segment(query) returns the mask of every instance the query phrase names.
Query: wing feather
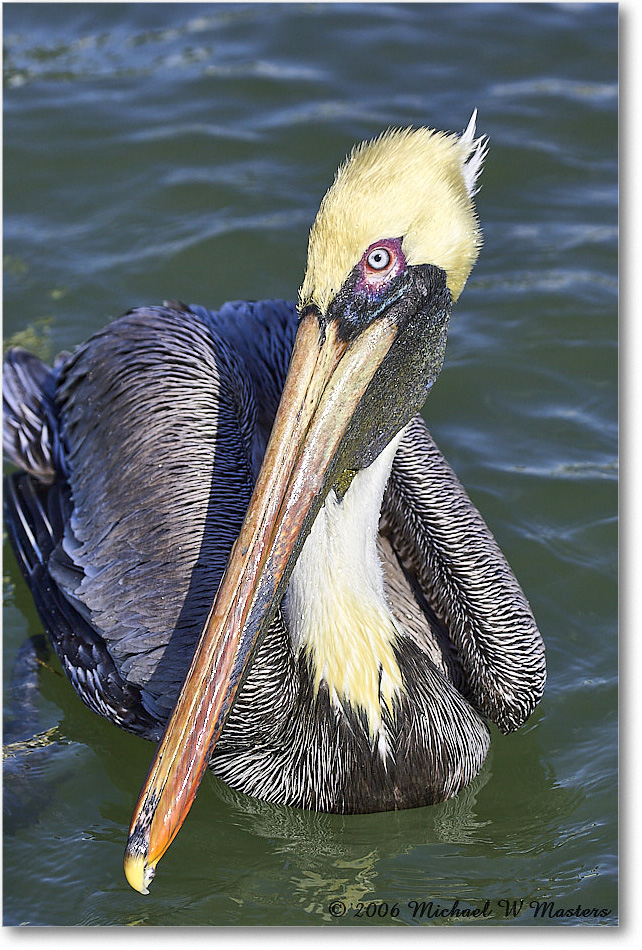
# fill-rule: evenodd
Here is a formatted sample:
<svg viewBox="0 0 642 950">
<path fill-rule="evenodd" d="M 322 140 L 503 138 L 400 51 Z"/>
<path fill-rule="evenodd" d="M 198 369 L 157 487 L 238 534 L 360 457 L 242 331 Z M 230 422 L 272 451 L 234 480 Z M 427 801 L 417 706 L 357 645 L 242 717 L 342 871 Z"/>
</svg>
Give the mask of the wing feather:
<svg viewBox="0 0 642 950">
<path fill-rule="evenodd" d="M 543 693 L 546 676 L 544 645 L 526 597 L 485 521 L 437 447 L 423 420 L 417 416 L 409 425 L 395 457 L 382 510 L 395 547 L 407 569 L 414 573 L 432 609 L 444 624 L 459 653 L 472 700 L 505 733 L 518 728 L 532 712 Z"/>
<path fill-rule="evenodd" d="M 26 573 L 45 625 L 75 671 L 72 681 L 85 700 L 93 688 L 88 657 L 97 642 L 122 683 L 157 722 L 163 722 L 172 707 L 247 508 L 255 474 L 283 382 L 296 326 L 296 312 L 292 304 L 277 302 L 227 304 L 219 314 L 178 304 L 133 310 L 84 343 L 55 373 L 27 354 L 19 357 L 15 379 L 9 454 L 33 475 L 31 489 L 15 493 L 9 516 L 22 561 L 37 564 L 37 575 Z M 46 551 L 40 550 L 45 523 L 43 501 L 55 490 L 67 499 L 54 528 L 48 531 Z M 41 447 L 42 464 L 28 466 L 29 451 L 12 451 L 19 439 Z M 252 362 L 260 337 L 269 344 L 267 360 Z M 262 428 L 257 422 L 257 394 L 268 403 L 261 407 Z M 54 487 L 37 489 L 35 478 Z"/>
</svg>

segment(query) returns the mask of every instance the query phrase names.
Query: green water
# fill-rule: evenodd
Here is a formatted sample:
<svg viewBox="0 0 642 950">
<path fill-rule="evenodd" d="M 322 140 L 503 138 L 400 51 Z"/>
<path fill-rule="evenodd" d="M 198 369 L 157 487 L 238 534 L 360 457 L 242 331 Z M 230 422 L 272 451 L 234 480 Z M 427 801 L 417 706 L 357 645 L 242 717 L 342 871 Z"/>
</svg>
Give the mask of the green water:
<svg viewBox="0 0 642 950">
<path fill-rule="evenodd" d="M 342 818 L 271 807 L 231 793 L 209 776 L 147 899 L 128 889 L 120 865 L 130 817 L 153 747 L 122 732 L 84 708 L 54 662 L 41 669 L 34 722 L 9 723 L 5 740 L 29 740 L 5 758 L 4 924 L 174 925 L 237 924 L 448 926 L 542 926 L 613 925 L 617 920 L 617 427 L 617 7 L 613 5 L 414 5 L 12 4 L 4 6 L 5 341 L 22 342 L 49 358 L 75 345 L 130 306 L 176 297 L 214 307 L 228 299 L 295 295 L 303 274 L 308 228 L 337 165 L 352 144 L 391 125 L 422 124 L 461 131 L 475 106 L 491 144 L 478 203 L 486 244 L 453 317 L 445 367 L 425 409 L 433 433 L 495 533 L 529 598 L 547 645 L 549 680 L 544 700 L 524 729 L 506 738 L 494 731 L 491 755 L 478 781 L 451 803 L 410 812 Z M 4 680 L 7 688 L 20 645 L 42 627 L 5 540 Z M 417 901 L 448 910 L 458 898 L 460 907 L 490 909 L 483 918 L 413 916 Z M 538 918 L 529 903 L 547 900 L 564 909 L 605 909 L 603 917 Z M 331 902 L 343 901 L 348 915 L 332 918 Z M 505 901 L 516 902 L 517 916 L 505 916 Z M 14 700 L 5 689 L 5 712 Z"/>
</svg>

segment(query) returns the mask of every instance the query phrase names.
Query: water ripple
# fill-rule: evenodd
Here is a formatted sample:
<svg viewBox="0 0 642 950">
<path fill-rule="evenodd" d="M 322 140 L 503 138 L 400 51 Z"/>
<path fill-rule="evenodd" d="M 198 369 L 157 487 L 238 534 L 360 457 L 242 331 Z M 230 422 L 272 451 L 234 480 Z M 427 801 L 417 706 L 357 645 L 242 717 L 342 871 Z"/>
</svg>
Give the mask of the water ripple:
<svg viewBox="0 0 642 950">
<path fill-rule="evenodd" d="M 618 83 L 598 83 L 587 81 L 582 82 L 557 77 L 545 76 L 507 83 L 499 83 L 492 86 L 490 91 L 494 95 L 501 97 L 545 96 L 583 101 L 587 100 L 594 103 L 611 103 L 617 100 L 618 94 Z"/>
</svg>

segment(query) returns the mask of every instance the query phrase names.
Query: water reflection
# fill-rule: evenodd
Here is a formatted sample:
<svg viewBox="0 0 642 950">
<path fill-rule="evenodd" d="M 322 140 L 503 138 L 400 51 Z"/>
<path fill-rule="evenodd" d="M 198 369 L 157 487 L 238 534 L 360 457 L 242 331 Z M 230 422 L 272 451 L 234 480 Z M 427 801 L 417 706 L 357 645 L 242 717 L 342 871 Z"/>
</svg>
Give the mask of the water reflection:
<svg viewBox="0 0 642 950">
<path fill-rule="evenodd" d="M 341 816 L 310 812 L 275 805 L 238 793 L 208 773 L 189 821 L 161 865 L 146 912 L 138 908 L 125 923 L 179 922 L 187 904 L 215 922 L 242 922 L 241 908 L 251 906 L 258 913 L 283 906 L 283 887 L 287 881 L 288 906 L 285 917 L 302 912 L 317 921 L 330 921 L 329 902 L 341 899 L 349 908 L 371 901 L 447 900 L 452 893 L 466 901 L 505 893 L 505 871 L 497 878 L 498 858 L 503 855 L 517 875 L 526 855 L 533 860 L 562 845 L 569 830 L 567 822 L 578 803 L 578 790 L 560 787 L 544 759 L 535 722 L 516 737 L 503 737 L 495 732 L 490 754 L 480 774 L 457 798 L 436 806 L 384 814 Z M 132 804 L 152 753 L 152 744 L 130 737 L 85 709 L 55 668 L 39 664 L 30 671 L 41 678 L 36 690 L 61 705 L 61 724 L 49 734 L 54 743 L 38 748 L 28 745 L 29 764 L 17 754 L 9 758 L 22 766 L 9 772 L 10 793 L 23 804 L 21 816 L 9 815 L 9 827 L 39 820 L 39 815 L 57 810 L 57 786 L 63 781 L 67 796 L 83 794 L 81 776 L 70 771 L 75 757 L 65 755 L 66 748 L 88 748 L 105 780 L 94 820 L 88 823 L 87 808 L 74 828 L 68 816 L 62 831 L 58 859 L 64 868 L 71 859 L 63 837 L 84 837 L 108 845 L 111 863 L 98 870 L 97 879 L 105 901 L 118 892 L 128 905 L 131 898 L 121 874 L 120 865 Z M 32 710 L 23 722 L 36 734 L 39 720 Z M 83 923 L 95 923 L 96 905 L 83 916 Z M 460 879 L 460 859 L 466 862 L 467 880 Z M 395 870 L 402 857 L 404 872 L 401 876 Z M 31 793 L 24 793 L 31 777 L 34 781 Z M 510 785 L 501 779 L 510 773 Z"/>
</svg>

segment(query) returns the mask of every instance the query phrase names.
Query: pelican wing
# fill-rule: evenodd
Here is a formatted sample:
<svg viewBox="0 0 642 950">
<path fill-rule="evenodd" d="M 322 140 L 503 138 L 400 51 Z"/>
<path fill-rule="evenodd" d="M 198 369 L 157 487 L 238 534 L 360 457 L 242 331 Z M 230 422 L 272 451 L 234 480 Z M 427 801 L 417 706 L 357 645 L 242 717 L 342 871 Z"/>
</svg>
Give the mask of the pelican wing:
<svg viewBox="0 0 642 950">
<path fill-rule="evenodd" d="M 154 736 L 173 705 L 246 510 L 283 383 L 296 326 L 296 311 L 291 304 L 276 302 L 226 304 L 219 313 L 177 305 L 135 310 L 120 318 L 85 343 L 54 372 L 23 351 L 8 361 L 5 378 L 10 456 L 33 474 L 11 475 L 6 492 L 7 521 L 25 573 L 51 637 L 79 694 L 97 711 L 138 732 Z M 59 460 L 59 446 L 64 445 L 64 466 Z"/>
<path fill-rule="evenodd" d="M 408 573 L 415 576 L 432 610 L 443 623 L 458 652 L 466 680 L 466 694 L 504 732 L 515 730 L 524 722 L 542 696 L 546 677 L 544 645 L 526 597 L 489 529 L 435 443 L 423 420 L 417 416 L 409 425 L 395 457 L 383 504 L 383 525 Z"/>
</svg>

